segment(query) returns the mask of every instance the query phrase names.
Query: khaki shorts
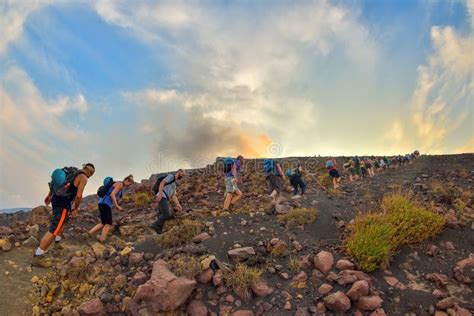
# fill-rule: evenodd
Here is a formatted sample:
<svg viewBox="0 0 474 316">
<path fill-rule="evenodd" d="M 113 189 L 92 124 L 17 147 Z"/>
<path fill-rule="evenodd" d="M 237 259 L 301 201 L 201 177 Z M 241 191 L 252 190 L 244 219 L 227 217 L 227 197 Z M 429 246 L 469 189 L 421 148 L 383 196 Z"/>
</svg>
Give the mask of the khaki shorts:
<svg viewBox="0 0 474 316">
<path fill-rule="evenodd" d="M 235 193 L 240 190 L 239 189 L 236 182 L 235 184 L 234 180 L 233 182 L 234 178 L 232 177 L 226 177 L 225 180 L 226 193 Z"/>
</svg>

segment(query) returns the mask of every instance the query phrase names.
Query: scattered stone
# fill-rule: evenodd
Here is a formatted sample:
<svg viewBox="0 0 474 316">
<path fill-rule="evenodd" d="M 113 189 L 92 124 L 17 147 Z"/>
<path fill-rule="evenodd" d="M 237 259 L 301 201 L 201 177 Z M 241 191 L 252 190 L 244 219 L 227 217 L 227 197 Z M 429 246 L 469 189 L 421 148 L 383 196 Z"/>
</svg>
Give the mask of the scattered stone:
<svg viewBox="0 0 474 316">
<path fill-rule="evenodd" d="M 369 286 L 368 282 L 364 280 L 360 280 L 355 282 L 347 293 L 347 296 L 351 298 L 354 302 L 358 300 L 362 297 L 368 295 L 369 291 Z"/>
<path fill-rule="evenodd" d="M 198 277 L 198 281 L 203 284 L 207 284 L 208 283 L 212 280 L 214 275 L 214 271 L 211 269 L 206 269 L 206 270 L 200 273 Z"/>
<path fill-rule="evenodd" d="M 334 263 L 334 259 L 333 254 L 327 251 L 321 251 L 315 256 L 314 261 L 314 267 L 320 271 L 324 274 L 327 274 L 331 269 Z"/>
<path fill-rule="evenodd" d="M 251 285 L 251 288 L 254 294 L 258 297 L 265 297 L 273 293 L 274 289 L 268 286 L 266 282 L 262 280 L 260 280 Z"/>
<path fill-rule="evenodd" d="M 351 261 L 343 259 L 339 260 L 338 261 L 336 264 L 336 268 L 339 270 L 352 270 L 354 269 L 354 265 Z"/>
<path fill-rule="evenodd" d="M 39 225 L 37 224 L 35 224 L 29 227 L 29 231 L 28 231 L 30 236 L 32 236 L 36 238 L 38 238 L 39 230 Z"/>
<path fill-rule="evenodd" d="M 297 240 L 293 241 L 293 246 L 297 251 L 301 251 L 303 249 L 303 245 L 297 241 L 295 241 Z"/>
<path fill-rule="evenodd" d="M 39 246 L 39 242 L 35 237 L 31 236 L 29 238 L 24 241 L 23 241 L 22 245 L 25 247 L 34 248 Z"/>
<path fill-rule="evenodd" d="M 394 287 L 399 283 L 398 279 L 397 279 L 394 277 L 384 277 L 385 281 L 392 287 Z"/>
<path fill-rule="evenodd" d="M 434 283 L 439 287 L 443 287 L 447 285 L 449 281 L 449 277 L 443 274 L 435 273 L 425 274 L 425 279 Z"/>
<path fill-rule="evenodd" d="M 432 245 L 429 246 L 427 253 L 428 255 L 433 256 L 433 257 L 438 255 L 440 251 L 440 250 L 437 246 L 432 244 Z"/>
<path fill-rule="evenodd" d="M 325 283 L 324 283 L 319 287 L 318 291 L 321 295 L 325 295 L 329 293 L 333 288 L 334 287 L 329 284 Z"/>
<path fill-rule="evenodd" d="M 232 314 L 232 316 L 254 316 L 254 313 L 252 311 L 248 310 L 239 310 L 241 311 L 237 311 Z"/>
<path fill-rule="evenodd" d="M 147 280 L 147 276 L 144 272 L 140 271 L 133 276 L 132 281 L 135 285 L 140 285 L 144 284 Z"/>
<path fill-rule="evenodd" d="M 13 230 L 8 226 L 0 226 L 0 236 L 8 236 L 12 234 L 13 234 Z"/>
<path fill-rule="evenodd" d="M 303 271 L 302 271 L 297 274 L 292 280 L 291 286 L 294 288 L 302 289 L 306 287 L 306 282 L 308 278 L 307 274 Z"/>
<path fill-rule="evenodd" d="M 187 307 L 187 312 L 189 316 L 207 316 L 208 314 L 208 310 L 206 306 L 202 301 L 198 300 L 191 300 Z"/>
<path fill-rule="evenodd" d="M 183 278 L 179 278 L 170 271 L 165 261 L 161 260 L 158 260 L 154 263 L 151 278 L 144 284 L 139 286 L 130 304 L 130 312 L 137 314 L 142 303 L 145 303 L 148 313 L 153 314 L 163 311 L 174 311 L 185 302 L 196 286 L 196 281 Z"/>
<path fill-rule="evenodd" d="M 222 285 L 223 281 L 223 274 L 221 270 L 219 270 L 215 272 L 212 278 L 214 286 L 217 287 L 221 285 Z"/>
<path fill-rule="evenodd" d="M 40 206 L 33 208 L 31 212 L 31 223 L 33 224 L 37 224 L 43 226 L 48 226 L 50 223 L 50 219 L 52 215 L 52 210 L 50 207 L 46 206 Z"/>
<path fill-rule="evenodd" d="M 96 298 L 89 301 L 82 303 L 79 307 L 79 312 L 81 316 L 101 316 L 106 315 L 106 313 L 103 305 L 100 299 Z"/>
<path fill-rule="evenodd" d="M 454 251 L 455 249 L 455 247 L 453 243 L 449 241 L 445 243 L 444 246 L 448 251 Z"/>
<path fill-rule="evenodd" d="M 439 301 L 436 305 L 437 308 L 442 310 L 446 310 L 449 308 L 453 307 L 456 302 L 457 302 L 455 298 L 451 296 L 452 297 L 448 297 Z"/>
<path fill-rule="evenodd" d="M 286 301 L 284 307 L 285 310 L 290 310 L 292 309 L 292 305 L 291 305 L 290 301 Z"/>
<path fill-rule="evenodd" d="M 194 237 L 193 236 L 192 242 L 197 243 L 201 243 L 206 240 L 210 239 L 212 237 L 206 232 L 204 232 L 199 234 Z"/>
<path fill-rule="evenodd" d="M 381 307 L 383 302 L 383 301 L 380 297 L 376 295 L 371 295 L 373 296 L 366 296 L 362 297 L 358 300 L 357 307 L 362 310 L 367 311 L 371 310 L 375 310 Z"/>
<path fill-rule="evenodd" d="M 229 250 L 227 254 L 228 254 L 229 258 L 235 262 L 241 262 L 246 260 L 255 255 L 255 251 L 254 248 L 250 247 L 241 247 L 243 248 L 238 248 L 230 250 Z"/>
<path fill-rule="evenodd" d="M 0 249 L 1 247 L 2 251 L 5 251 L 6 252 L 11 250 L 12 248 L 12 246 L 10 242 L 6 239 L 0 239 Z"/>
<path fill-rule="evenodd" d="M 342 291 L 338 291 L 338 292 L 331 294 L 324 298 L 324 303 L 327 308 L 337 313 L 342 313 L 347 311 L 351 308 L 351 304 L 350 300 Z"/>
<path fill-rule="evenodd" d="M 93 246 L 91 246 L 95 256 L 99 259 L 104 257 L 104 253 L 106 249 L 106 248 L 102 243 L 96 242 L 91 245 Z"/>
</svg>

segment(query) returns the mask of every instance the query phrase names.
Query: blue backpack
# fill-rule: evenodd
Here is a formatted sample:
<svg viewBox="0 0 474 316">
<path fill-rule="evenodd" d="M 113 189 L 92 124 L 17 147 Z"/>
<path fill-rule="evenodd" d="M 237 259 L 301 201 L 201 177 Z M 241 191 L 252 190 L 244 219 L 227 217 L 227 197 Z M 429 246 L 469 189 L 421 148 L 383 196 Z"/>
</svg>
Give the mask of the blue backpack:
<svg viewBox="0 0 474 316">
<path fill-rule="evenodd" d="M 326 168 L 330 169 L 328 168 L 333 168 L 334 166 L 334 162 L 332 160 L 328 160 L 326 163 Z"/>
<path fill-rule="evenodd" d="M 276 169 L 276 165 L 274 160 L 270 159 L 265 159 L 263 165 L 264 171 L 268 174 L 275 174 Z"/>
<path fill-rule="evenodd" d="M 224 159 L 224 171 L 226 174 L 230 172 L 231 172 L 233 166 L 235 162 L 233 158 L 229 157 Z"/>
<path fill-rule="evenodd" d="M 105 197 L 109 192 L 114 183 L 114 181 L 112 177 L 106 177 L 105 179 L 104 177 L 103 185 L 97 189 L 97 195 L 101 198 Z"/>
</svg>

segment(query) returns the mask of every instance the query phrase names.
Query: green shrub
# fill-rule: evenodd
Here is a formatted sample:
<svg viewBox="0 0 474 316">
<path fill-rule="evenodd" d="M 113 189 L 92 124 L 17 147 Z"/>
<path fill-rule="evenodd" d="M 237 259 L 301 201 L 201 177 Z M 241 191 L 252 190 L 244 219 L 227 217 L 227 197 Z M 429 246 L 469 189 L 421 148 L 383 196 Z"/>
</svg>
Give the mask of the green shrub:
<svg viewBox="0 0 474 316">
<path fill-rule="evenodd" d="M 318 216 L 318 211 L 315 209 L 300 208 L 296 208 L 288 212 L 287 214 L 279 215 L 278 218 L 279 221 L 290 225 L 298 225 L 296 226 L 310 224 L 315 222 Z"/>
<path fill-rule="evenodd" d="M 444 225 L 445 221 L 444 217 L 440 215 L 418 206 L 409 197 L 399 194 L 386 195 L 380 204 L 382 212 L 374 214 L 361 215 L 356 218 L 354 223 L 350 227 L 350 232 L 345 241 L 345 245 L 346 251 L 358 261 L 362 270 L 369 272 L 386 265 L 389 261 L 390 257 L 400 246 L 419 242 L 433 237 L 440 233 Z"/>
<path fill-rule="evenodd" d="M 320 186 L 325 189 L 328 190 L 332 188 L 333 188 L 333 182 L 331 177 L 326 171 L 326 173 L 321 175 L 317 176 L 317 181 Z"/>
</svg>

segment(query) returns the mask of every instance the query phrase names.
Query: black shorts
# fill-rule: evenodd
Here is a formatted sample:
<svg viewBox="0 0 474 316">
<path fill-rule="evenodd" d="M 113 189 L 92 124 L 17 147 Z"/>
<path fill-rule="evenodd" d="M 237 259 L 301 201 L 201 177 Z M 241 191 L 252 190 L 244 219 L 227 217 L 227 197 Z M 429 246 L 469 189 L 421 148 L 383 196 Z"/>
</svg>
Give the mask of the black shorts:
<svg viewBox="0 0 474 316">
<path fill-rule="evenodd" d="M 329 175 L 333 178 L 339 178 L 340 176 L 337 170 L 338 169 L 331 169 L 333 170 L 329 171 Z"/>
<path fill-rule="evenodd" d="M 98 205 L 100 214 L 100 219 L 102 224 L 105 225 L 112 225 L 112 212 L 111 207 L 110 207 L 106 204 L 99 203 Z"/>
<path fill-rule="evenodd" d="M 52 217 L 50 226 L 48 231 L 55 236 L 58 236 L 64 226 L 64 224 L 68 222 L 70 213 L 70 207 L 56 206 L 53 205 L 53 215 Z"/>
<path fill-rule="evenodd" d="M 162 198 L 158 204 L 157 212 L 159 216 L 160 215 L 163 214 L 168 217 L 172 217 L 174 214 L 173 210 L 170 207 L 169 202 L 166 198 Z"/>
<path fill-rule="evenodd" d="M 266 180 L 269 193 L 272 193 L 275 189 L 279 194 L 282 190 L 283 186 L 283 181 L 281 177 L 277 175 L 272 175 L 272 174 L 267 176 Z"/>
</svg>

